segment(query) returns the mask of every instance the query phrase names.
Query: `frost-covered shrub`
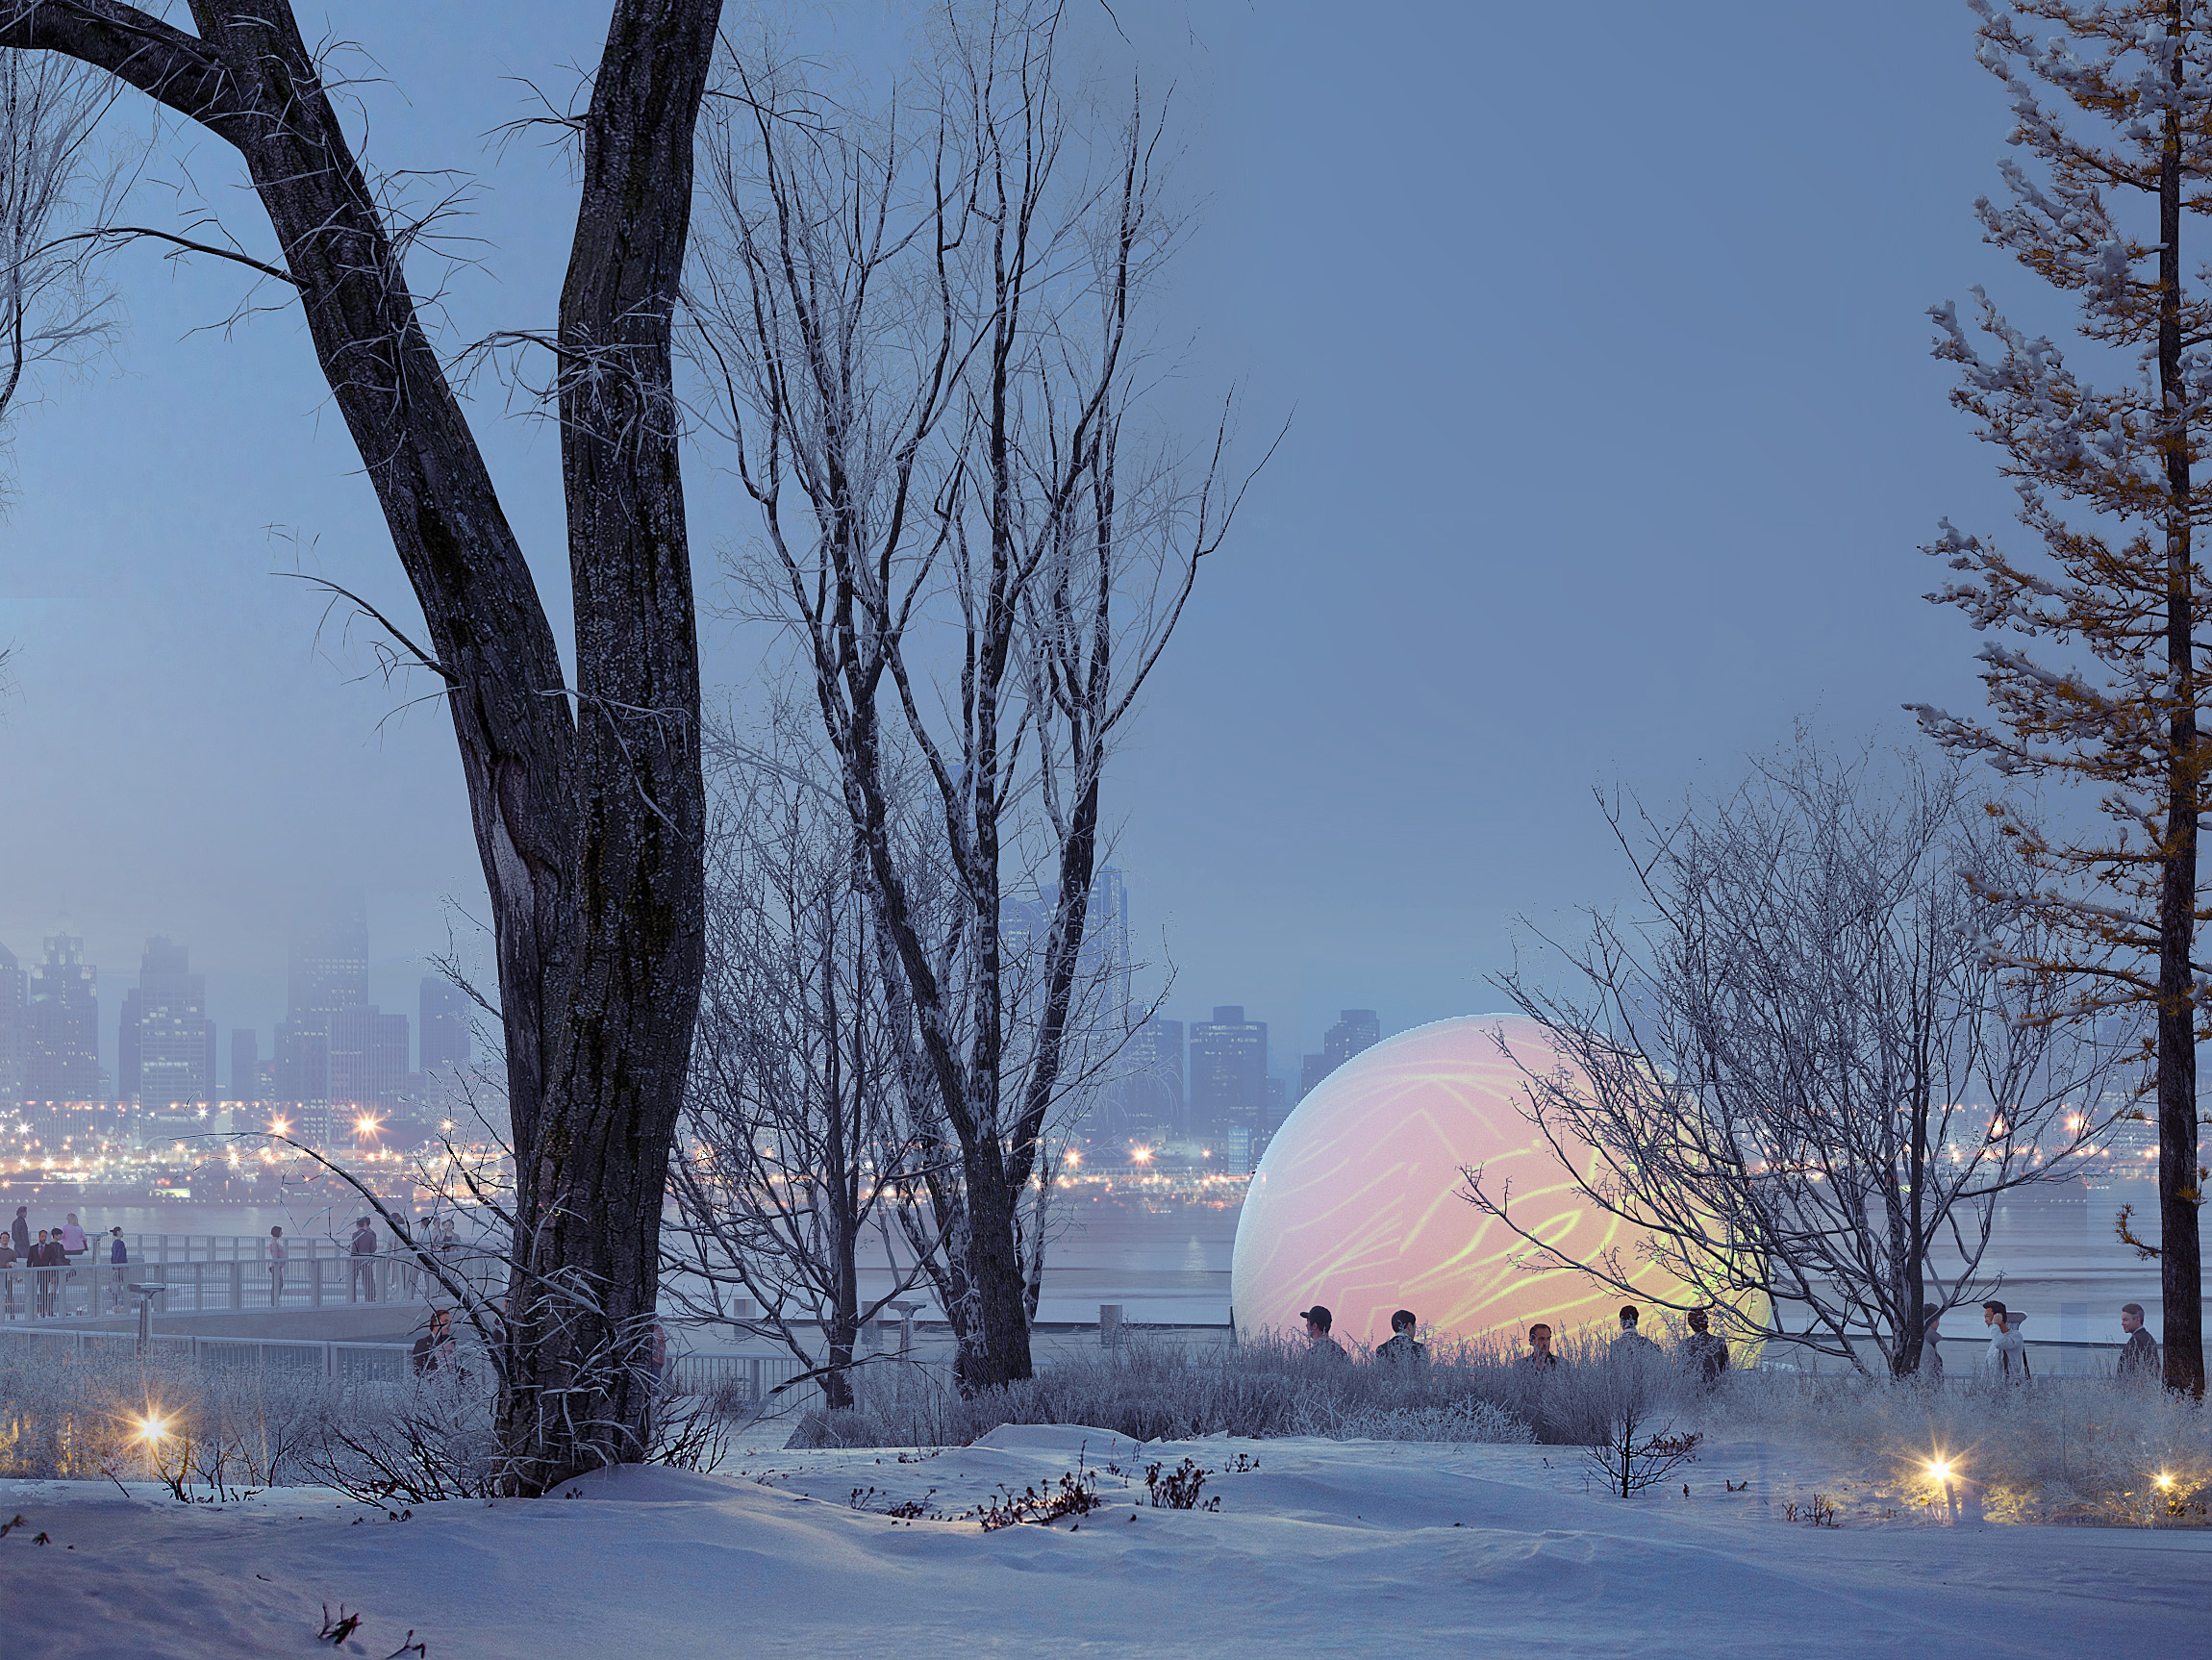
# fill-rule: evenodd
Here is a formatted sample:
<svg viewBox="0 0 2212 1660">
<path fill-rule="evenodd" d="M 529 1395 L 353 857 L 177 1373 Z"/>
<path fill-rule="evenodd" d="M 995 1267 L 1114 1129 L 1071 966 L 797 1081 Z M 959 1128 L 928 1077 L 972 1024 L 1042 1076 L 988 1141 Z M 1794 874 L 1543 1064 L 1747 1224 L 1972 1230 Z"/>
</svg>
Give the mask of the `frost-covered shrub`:
<svg viewBox="0 0 2212 1660">
<path fill-rule="evenodd" d="M 497 1491 L 501 1470 L 489 1384 L 465 1371 L 445 1371 L 395 1381 L 364 1380 L 347 1384 L 324 1404 L 306 1462 L 314 1480 L 367 1502 L 425 1502 L 446 1498 L 490 1497 Z"/>
<path fill-rule="evenodd" d="M 304 1463 L 330 1404 L 332 1386 L 318 1376 L 248 1369 L 199 1369 L 160 1358 L 145 1361 L 100 1352 L 78 1355 L 55 1344 L 0 1343 L 0 1474 L 61 1479 L 160 1479 L 180 1496 L 213 1496 L 309 1479 Z"/>
<path fill-rule="evenodd" d="M 860 1372 L 852 1410 L 808 1412 L 792 1438 L 792 1446 L 964 1445 L 1002 1423 L 1080 1423 L 1145 1441 L 1223 1433 L 1255 1438 L 1312 1435 L 1336 1438 L 1468 1442 L 1582 1441 L 1603 1425 L 1607 1407 L 1594 1374 L 1603 1370 L 1603 1349 L 1571 1353 L 1559 1368 L 1536 1373 L 1497 1348 L 1472 1346 L 1438 1352 L 1427 1366 L 1406 1370 L 1362 1357 L 1349 1364 L 1321 1362 L 1297 1343 L 1249 1342 L 1234 1348 L 1197 1350 L 1147 1343 L 1134 1334 L 1116 1351 L 1059 1360 L 1027 1379 L 965 1399 L 919 1367 Z M 1654 1386 L 1671 1393 L 1678 1386 L 1673 1367 L 1662 1364 L 1654 1372 Z"/>
<path fill-rule="evenodd" d="M 1716 1425 L 1829 1448 L 1875 1461 L 1903 1489 L 1935 1491 L 1927 1470 L 1939 1458 L 1953 1469 L 1953 1486 L 1972 1482 L 1991 1515 L 2009 1520 L 2202 1521 L 2212 1478 L 2212 1423 L 2201 1405 L 2161 1389 L 2100 1378 L 2043 1378 L 2026 1388 L 1973 1385 L 1932 1389 L 1882 1379 L 1796 1377 L 1769 1372 L 1744 1378 L 1715 1403 Z"/>
</svg>

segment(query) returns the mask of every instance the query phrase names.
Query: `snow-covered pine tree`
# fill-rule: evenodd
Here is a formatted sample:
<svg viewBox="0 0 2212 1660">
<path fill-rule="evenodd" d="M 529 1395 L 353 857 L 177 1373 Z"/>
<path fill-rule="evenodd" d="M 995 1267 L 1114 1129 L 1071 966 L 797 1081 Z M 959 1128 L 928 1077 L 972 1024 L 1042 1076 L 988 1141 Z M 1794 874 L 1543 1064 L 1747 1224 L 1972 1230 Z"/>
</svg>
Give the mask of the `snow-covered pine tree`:
<svg viewBox="0 0 2212 1660">
<path fill-rule="evenodd" d="M 2023 557 L 1944 524 L 1930 551 L 1960 574 L 1929 598 L 1960 607 L 1992 639 L 1979 652 L 1995 719 L 1975 721 L 1916 704 L 1923 726 L 1952 751 L 1983 755 L 2010 777 L 2054 777 L 2094 787 L 2106 829 L 2069 837 L 2012 823 L 2036 877 L 2024 892 L 1989 893 L 1992 901 L 2056 925 L 2064 948 L 2016 965 L 2072 985 L 2069 1014 L 2087 1019 L 2148 1005 L 2159 1136 L 2159 1244 L 2168 1386 L 2204 1391 L 2195 1046 L 2212 990 L 2192 951 L 2204 910 L 2198 892 L 2199 832 L 2205 802 L 2206 732 L 2199 725 L 2212 656 L 2199 636 L 2208 581 L 2193 538 L 2212 500 L 2194 469 L 2212 435 L 2212 304 L 2205 269 L 2184 264 L 2183 234 L 2212 208 L 2212 0 L 2023 0 L 2006 8 L 1971 0 L 1979 18 L 1977 58 L 2006 85 L 2015 123 L 2012 140 L 2031 160 L 2001 164 L 2010 201 L 1976 203 L 1988 238 L 2077 304 L 2081 340 L 2136 366 L 2094 388 L 2052 341 L 2014 326 L 1976 288 L 1977 325 L 1996 349 L 1982 356 L 1949 304 L 1935 308 L 1938 356 L 1959 366 L 1953 400 L 2003 452 L 2033 550 Z"/>
</svg>

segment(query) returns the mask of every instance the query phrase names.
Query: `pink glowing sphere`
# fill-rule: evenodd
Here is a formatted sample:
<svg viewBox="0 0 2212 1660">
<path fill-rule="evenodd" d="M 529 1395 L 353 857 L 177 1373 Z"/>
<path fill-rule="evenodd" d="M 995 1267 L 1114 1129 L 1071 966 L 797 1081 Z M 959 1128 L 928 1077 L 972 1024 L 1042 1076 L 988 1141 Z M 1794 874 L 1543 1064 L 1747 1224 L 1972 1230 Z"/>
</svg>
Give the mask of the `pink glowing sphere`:
<svg viewBox="0 0 2212 1660">
<path fill-rule="evenodd" d="M 1493 1016 L 1452 1019 L 1405 1032 L 1356 1057 L 1321 1083 L 1295 1108 L 1268 1148 L 1253 1177 L 1239 1223 L 1231 1267 L 1235 1320 L 1246 1331 L 1299 1331 L 1298 1314 L 1317 1302 L 1330 1308 L 1340 1342 L 1375 1344 L 1390 1337 L 1392 1312 L 1410 1308 L 1427 1331 L 1447 1339 L 1520 1332 L 1540 1320 L 1563 1335 L 1585 1324 L 1612 1327 L 1619 1305 L 1636 1299 L 1574 1270 L 1518 1268 L 1531 1248 L 1509 1228 L 1467 1203 L 1462 1167 L 1484 1167 L 1486 1192 L 1510 1180 L 1514 1217 L 1563 1255 L 1588 1262 L 1609 1250 L 1643 1296 L 1684 1300 L 1678 1280 L 1645 1258 L 1643 1234 L 1592 1203 L 1571 1183 L 1558 1157 L 1525 1119 L 1524 1067 L 1543 1075 L 1563 1064 L 1541 1028 L 1525 1019 Z"/>
</svg>

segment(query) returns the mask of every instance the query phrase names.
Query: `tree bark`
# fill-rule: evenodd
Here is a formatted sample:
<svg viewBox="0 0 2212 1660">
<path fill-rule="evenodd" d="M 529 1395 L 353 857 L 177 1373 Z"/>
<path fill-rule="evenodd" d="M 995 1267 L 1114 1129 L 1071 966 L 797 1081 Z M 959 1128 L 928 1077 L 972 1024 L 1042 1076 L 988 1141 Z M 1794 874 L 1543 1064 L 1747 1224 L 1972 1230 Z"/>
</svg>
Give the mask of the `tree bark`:
<svg viewBox="0 0 2212 1660">
<path fill-rule="evenodd" d="M 2159 315 L 2156 348 L 2165 420 L 2164 464 L 2170 504 L 2167 518 L 2166 647 L 2172 689 L 2167 818 L 2160 860 L 2156 1085 L 2159 1127 L 2160 1271 L 2166 1385 L 2201 1396 L 2205 1384 L 2201 1310 L 2196 1078 L 2195 988 L 2191 966 L 2197 899 L 2199 766 L 2197 738 L 2191 484 L 2186 408 L 2196 393 L 2184 379 L 2181 315 L 2182 134 L 2179 111 L 2170 105 L 2164 113 L 2159 191 L 2161 245 L 2158 264 Z M 2171 82 L 2182 86 L 2183 0 L 2170 0 Z"/>
<path fill-rule="evenodd" d="M 517 1191 L 512 1282 L 497 1343 L 503 1380 L 499 1421 L 515 1492 L 535 1495 L 586 1469 L 641 1454 L 647 1404 L 637 1361 L 651 1329 L 663 1190 L 699 983 L 702 802 L 693 604 L 670 392 L 668 326 L 689 222 L 691 145 L 720 0 L 617 0 L 583 136 L 585 181 L 557 348 L 579 685 L 566 689 L 550 623 L 465 418 L 415 311 L 399 256 L 285 0 L 191 0 L 197 38 L 115 0 L 0 0 L 0 45 L 57 51 L 107 70 L 236 146 L 267 213 L 333 398 L 352 436 L 428 626 L 423 665 L 444 678 L 494 921 Z"/>
</svg>

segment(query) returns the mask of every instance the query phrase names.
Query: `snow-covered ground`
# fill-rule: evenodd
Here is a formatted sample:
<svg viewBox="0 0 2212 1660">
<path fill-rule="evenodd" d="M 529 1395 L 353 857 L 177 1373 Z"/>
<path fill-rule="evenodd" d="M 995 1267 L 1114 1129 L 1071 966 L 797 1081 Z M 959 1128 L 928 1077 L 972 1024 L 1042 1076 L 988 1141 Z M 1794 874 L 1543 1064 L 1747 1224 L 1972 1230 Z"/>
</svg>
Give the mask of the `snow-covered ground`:
<svg viewBox="0 0 2212 1660">
<path fill-rule="evenodd" d="M 1902 1496 L 1762 1442 L 1721 1446 L 1658 1491 L 1627 1502 L 1586 1487 L 1573 1448 L 1213 1439 L 1139 1447 L 1096 1430 L 1007 1426 L 971 1447 L 926 1454 L 751 1450 L 716 1477 L 635 1468 L 592 1477 L 557 1499 L 422 1505 L 401 1520 L 305 1489 L 216 1508 L 77 1483 L 0 1482 L 0 1519 L 26 1517 L 0 1544 L 0 1654 L 42 1660 L 314 1654 L 324 1605 L 363 1617 L 340 1653 L 388 1657 L 412 1639 L 430 1659 L 1050 1652 L 1540 1655 L 2079 1655 L 2086 1651 L 2182 1656 L 2199 1637 L 2212 1533 L 1933 1524 Z M 905 1500 L 952 1518 L 1005 1491 L 1054 1485 L 1082 1461 L 1108 1502 L 1080 1521 L 984 1531 L 974 1519 L 900 1521 L 885 1513 Z M 1209 1477 L 1219 1512 L 1151 1508 L 1143 1467 L 1190 1459 L 1216 1472 L 1243 1456 L 1259 1469 Z M 1839 1527 L 1816 1527 L 1785 1517 L 1820 1492 L 1840 1503 Z"/>
</svg>

